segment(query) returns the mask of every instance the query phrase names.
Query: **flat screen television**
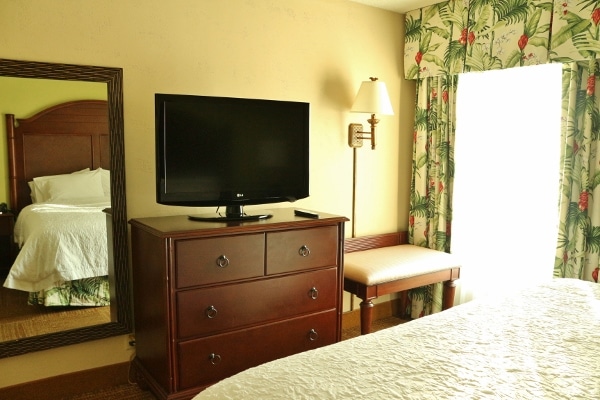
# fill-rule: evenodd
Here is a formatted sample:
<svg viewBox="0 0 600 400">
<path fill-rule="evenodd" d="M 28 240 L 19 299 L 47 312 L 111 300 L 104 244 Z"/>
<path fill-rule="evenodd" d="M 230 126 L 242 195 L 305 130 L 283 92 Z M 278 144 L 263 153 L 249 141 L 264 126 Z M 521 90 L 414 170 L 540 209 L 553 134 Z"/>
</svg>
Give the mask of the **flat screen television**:
<svg viewBox="0 0 600 400">
<path fill-rule="evenodd" d="M 190 215 L 190 219 L 205 220 L 239 220 L 269 218 L 270 214 L 246 214 L 242 206 L 284 202 L 292 202 L 309 196 L 309 103 L 302 102 L 157 93 L 155 98 L 156 148 L 156 200 L 158 204 L 199 207 L 217 207 L 217 214 Z"/>
</svg>

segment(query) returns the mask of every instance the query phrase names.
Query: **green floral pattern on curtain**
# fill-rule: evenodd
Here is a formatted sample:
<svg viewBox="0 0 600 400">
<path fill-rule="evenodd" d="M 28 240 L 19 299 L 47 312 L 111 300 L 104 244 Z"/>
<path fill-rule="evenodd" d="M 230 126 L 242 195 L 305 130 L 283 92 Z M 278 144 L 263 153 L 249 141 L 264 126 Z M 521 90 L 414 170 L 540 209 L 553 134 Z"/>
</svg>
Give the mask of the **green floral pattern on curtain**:
<svg viewBox="0 0 600 400">
<path fill-rule="evenodd" d="M 600 51 L 600 0 L 451 0 L 408 12 L 405 17 L 406 27 L 405 35 L 404 66 L 406 79 L 420 79 L 433 76 L 473 71 L 481 71 L 540 64 L 550 62 L 566 62 L 595 59 Z"/>
<path fill-rule="evenodd" d="M 406 23 L 404 61 L 406 79 L 421 79 L 425 77 L 473 71 L 481 71 L 547 63 L 553 5 L 552 0 L 469 0 L 462 1 L 452 0 L 409 12 L 405 19 Z"/>
<path fill-rule="evenodd" d="M 568 62 L 580 60 L 592 60 L 597 58 L 597 55 L 600 51 L 600 34 L 599 30 L 600 18 L 600 1 L 596 0 L 583 0 L 575 1 L 555 0 L 552 26 L 551 55 L 552 61 L 564 62 Z"/>
<path fill-rule="evenodd" d="M 562 123 L 561 132 L 561 180 L 559 237 L 554 272 L 554 276 L 598 281 L 600 245 L 600 111 L 598 107 L 596 87 L 598 67 L 596 60 L 563 65 Z"/>
<path fill-rule="evenodd" d="M 454 174 L 454 152 L 456 91 L 458 75 L 446 75 L 417 81 L 417 96 L 414 134 L 410 208 L 409 215 L 409 243 L 447 252 L 450 250 L 450 223 L 452 216 L 452 204 L 451 197 Z M 442 302 L 442 284 L 440 283 L 409 291 L 410 300 L 423 300 L 423 310 L 411 311 L 413 317 L 427 315 L 441 310 Z"/>
<path fill-rule="evenodd" d="M 548 47 L 551 17 L 553 5 L 552 1 L 536 0 L 469 0 L 469 9 L 467 50 L 465 64 L 465 72 L 472 71 L 483 71 L 546 63 L 548 59 Z"/>
<path fill-rule="evenodd" d="M 406 79 L 419 79 L 434 76 L 462 73 L 463 69 L 467 39 L 467 24 L 468 10 L 466 5 L 457 1 L 448 1 L 413 11 L 406 14 L 406 23 L 404 57 L 405 75 Z"/>
</svg>

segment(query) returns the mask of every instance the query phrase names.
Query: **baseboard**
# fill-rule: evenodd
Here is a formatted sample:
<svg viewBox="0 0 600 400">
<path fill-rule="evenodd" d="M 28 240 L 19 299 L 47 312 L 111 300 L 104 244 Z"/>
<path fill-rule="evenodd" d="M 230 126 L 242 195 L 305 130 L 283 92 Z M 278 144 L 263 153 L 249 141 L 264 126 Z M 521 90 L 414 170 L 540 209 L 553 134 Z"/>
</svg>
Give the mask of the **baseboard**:
<svg viewBox="0 0 600 400">
<path fill-rule="evenodd" d="M 398 305 L 396 300 L 391 300 L 383 302 L 374 304 L 373 311 L 373 320 L 381 319 L 399 315 L 398 309 Z M 342 314 L 342 330 L 348 329 L 360 326 L 360 307 L 355 310 L 346 312 Z"/>
<path fill-rule="evenodd" d="M 25 383 L 4 388 L 0 388 L 0 399 L 23 400 L 54 400 L 67 397 L 128 383 L 129 379 L 130 362 L 126 362 L 98 368 L 86 370 Z"/>
</svg>

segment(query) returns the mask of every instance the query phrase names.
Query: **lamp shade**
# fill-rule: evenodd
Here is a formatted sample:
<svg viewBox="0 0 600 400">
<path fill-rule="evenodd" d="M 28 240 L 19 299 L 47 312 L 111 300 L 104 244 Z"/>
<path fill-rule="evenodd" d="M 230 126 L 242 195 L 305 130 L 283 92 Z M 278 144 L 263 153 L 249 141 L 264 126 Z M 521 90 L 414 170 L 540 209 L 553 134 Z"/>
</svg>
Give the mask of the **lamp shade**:
<svg viewBox="0 0 600 400">
<path fill-rule="evenodd" d="M 356 112 L 374 114 L 393 115 L 394 113 L 385 83 L 374 78 L 369 81 L 363 81 L 356 96 L 351 112 Z"/>
</svg>

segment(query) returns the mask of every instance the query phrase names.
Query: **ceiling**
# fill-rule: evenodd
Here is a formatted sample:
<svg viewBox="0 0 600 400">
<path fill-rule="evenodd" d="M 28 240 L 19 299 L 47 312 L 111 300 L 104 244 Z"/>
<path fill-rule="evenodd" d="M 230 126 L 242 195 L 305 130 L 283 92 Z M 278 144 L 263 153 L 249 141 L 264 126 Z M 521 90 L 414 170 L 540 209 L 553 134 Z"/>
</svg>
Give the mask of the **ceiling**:
<svg viewBox="0 0 600 400">
<path fill-rule="evenodd" d="M 374 7 L 388 10 L 403 14 L 407 13 L 406 12 L 425 7 L 437 3 L 444 1 L 442 0 L 350 0 L 352 1 Z"/>
</svg>

